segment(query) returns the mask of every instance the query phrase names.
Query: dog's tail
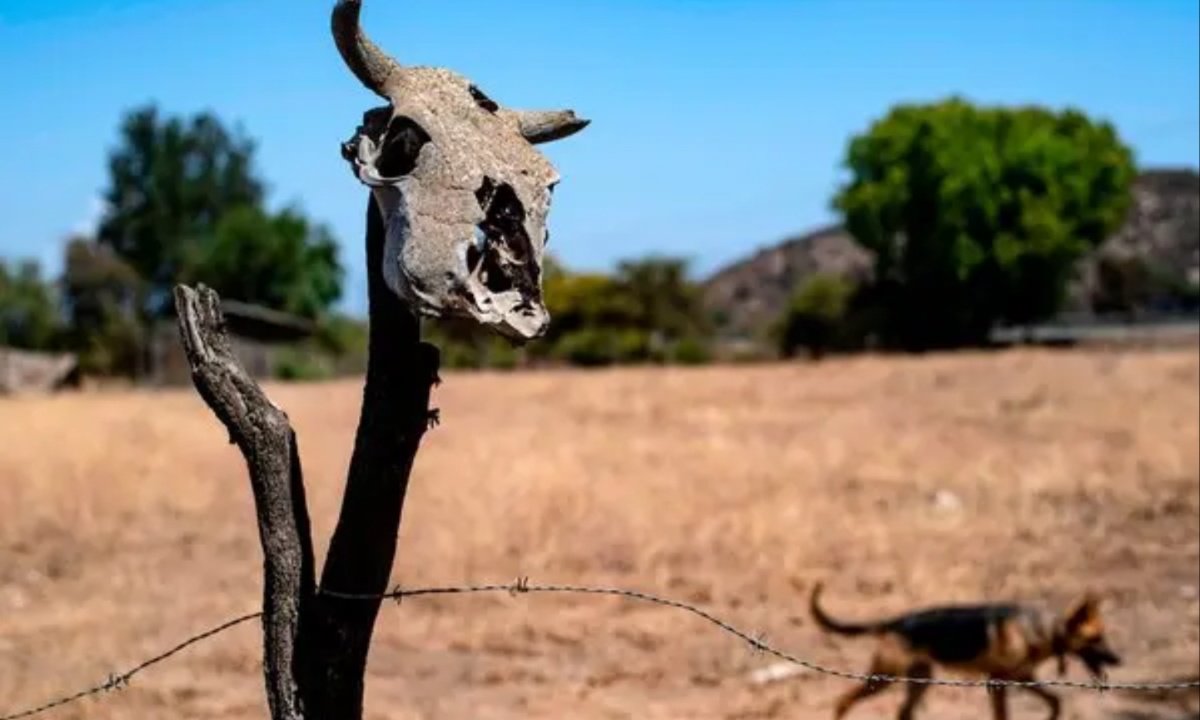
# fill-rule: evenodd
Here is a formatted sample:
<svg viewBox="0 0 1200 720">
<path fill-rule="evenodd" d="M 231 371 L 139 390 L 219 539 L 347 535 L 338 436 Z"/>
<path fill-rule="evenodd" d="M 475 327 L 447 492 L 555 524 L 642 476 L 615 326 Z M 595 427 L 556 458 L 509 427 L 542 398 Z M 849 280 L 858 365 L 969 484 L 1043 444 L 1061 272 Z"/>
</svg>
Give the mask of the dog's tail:
<svg viewBox="0 0 1200 720">
<path fill-rule="evenodd" d="M 844 636 L 860 636 L 880 632 L 881 626 L 877 623 L 849 623 L 834 619 L 823 610 L 819 603 L 819 597 L 823 590 L 823 582 L 818 582 L 814 586 L 810 595 L 809 608 L 812 615 L 819 626 L 825 631 Z"/>
</svg>

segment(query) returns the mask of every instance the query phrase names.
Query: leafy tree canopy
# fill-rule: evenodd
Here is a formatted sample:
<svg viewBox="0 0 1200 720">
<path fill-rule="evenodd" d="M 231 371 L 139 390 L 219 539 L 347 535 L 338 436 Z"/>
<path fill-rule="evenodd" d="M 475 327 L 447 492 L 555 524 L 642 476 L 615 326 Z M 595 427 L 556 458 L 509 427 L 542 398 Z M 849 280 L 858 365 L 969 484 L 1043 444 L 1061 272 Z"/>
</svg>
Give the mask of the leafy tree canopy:
<svg viewBox="0 0 1200 720">
<path fill-rule="evenodd" d="M 61 320 L 53 286 L 43 278 L 40 265 L 33 261 L 23 261 L 11 264 L 0 258 L 0 346 L 8 346 L 28 350 L 51 350 L 57 343 L 61 329 Z"/>
<path fill-rule="evenodd" d="M 1054 111 L 1038 107 L 979 107 L 957 97 L 931 104 L 898 106 L 849 143 L 844 164 L 851 177 L 832 200 L 853 236 L 876 255 L 875 279 L 878 301 L 888 310 L 882 340 L 915 350 L 984 342 L 996 323 L 1030 323 L 1054 314 L 1076 261 L 1117 229 L 1126 214 L 1135 170 L 1132 154 L 1108 122 L 1095 121 L 1075 110 Z"/>
<path fill-rule="evenodd" d="M 653 255 L 641 259 L 621 261 L 617 266 L 614 280 L 637 307 L 636 323 L 643 328 L 654 330 L 671 339 L 694 335 L 706 330 L 706 314 L 703 308 L 700 287 L 689 278 L 688 263 L 685 259 L 665 256 Z"/>
<path fill-rule="evenodd" d="M 848 332 L 847 321 L 856 287 L 851 280 L 837 275 L 818 273 L 806 279 L 793 294 L 785 311 L 772 331 L 781 353 L 785 357 L 791 357 L 797 348 L 805 347 L 813 357 L 819 358 L 831 349 L 835 349 L 844 344 L 844 339 L 838 336 Z"/>
<path fill-rule="evenodd" d="M 137 273 L 110 246 L 100 245 L 85 237 L 73 237 L 67 242 L 62 280 L 62 300 L 69 327 L 67 333 L 69 345 L 79 352 L 81 365 L 87 373 L 135 375 L 140 366 L 140 345 L 144 333 L 137 319 L 137 307 L 143 284 Z"/>
<path fill-rule="evenodd" d="M 208 242 L 191 246 L 182 278 L 185 282 L 204 282 L 218 291 L 222 296 L 258 304 L 311 318 L 316 317 L 340 297 L 342 286 L 342 271 L 338 260 L 336 240 L 325 226 L 313 223 L 295 209 L 286 209 L 272 216 L 254 206 L 242 206 L 229 211 L 219 219 Z"/>
<path fill-rule="evenodd" d="M 188 117 L 166 117 L 152 105 L 129 111 L 120 125 L 118 143 L 109 156 L 109 183 L 104 195 L 108 206 L 97 231 L 97 242 L 113 250 L 142 281 L 139 311 L 153 317 L 169 312 L 171 286 L 181 280 L 206 282 L 228 297 L 312 316 L 325 309 L 340 296 L 343 270 L 338 262 L 335 242 L 327 228 L 313 223 L 292 207 L 275 214 L 264 209 L 265 185 L 254 169 L 255 144 L 239 130 L 227 128 L 216 116 L 204 112 Z"/>
</svg>

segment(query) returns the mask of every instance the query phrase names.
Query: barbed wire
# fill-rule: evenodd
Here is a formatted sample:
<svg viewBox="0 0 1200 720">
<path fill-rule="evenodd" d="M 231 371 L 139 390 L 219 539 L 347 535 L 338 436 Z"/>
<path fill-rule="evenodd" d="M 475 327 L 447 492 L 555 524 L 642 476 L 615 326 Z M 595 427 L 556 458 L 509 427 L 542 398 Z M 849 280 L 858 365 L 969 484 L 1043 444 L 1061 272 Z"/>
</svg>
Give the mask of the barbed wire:
<svg viewBox="0 0 1200 720">
<path fill-rule="evenodd" d="M 56 708 L 82 700 L 86 698 L 125 688 L 135 675 L 176 655 L 191 646 L 248 621 L 262 617 L 262 611 L 239 616 L 190 637 L 167 650 L 148 658 L 122 673 L 112 673 L 101 683 L 74 693 L 16 713 L 0 716 L 0 720 L 17 720 L 45 713 Z"/>
<path fill-rule="evenodd" d="M 399 603 L 405 599 L 424 596 L 505 593 L 515 596 L 521 594 L 567 594 L 618 597 L 683 611 L 699 618 L 746 643 L 752 650 L 804 668 L 812 672 L 837 678 L 875 684 L 891 683 L 974 688 L 1026 687 L 1054 687 L 1096 691 L 1157 692 L 1200 688 L 1200 680 L 1145 683 L 1111 683 L 1103 681 L 970 679 L 899 676 L 882 674 L 866 674 L 843 670 L 805 659 L 772 646 L 763 635 L 750 633 L 697 606 L 645 592 L 619 588 L 561 584 L 531 584 L 526 576 L 511 583 L 432 587 L 409 589 L 397 587 L 383 594 L 352 594 L 320 589 L 318 594 L 335 599 L 372 601 L 393 600 Z M 18 720 L 38 715 L 81 700 L 125 688 L 136 675 L 175 656 L 189 647 L 263 615 L 261 611 L 241 615 L 195 635 L 121 673 L 110 674 L 104 682 L 32 708 L 1 716 L 0 720 Z"/>
</svg>

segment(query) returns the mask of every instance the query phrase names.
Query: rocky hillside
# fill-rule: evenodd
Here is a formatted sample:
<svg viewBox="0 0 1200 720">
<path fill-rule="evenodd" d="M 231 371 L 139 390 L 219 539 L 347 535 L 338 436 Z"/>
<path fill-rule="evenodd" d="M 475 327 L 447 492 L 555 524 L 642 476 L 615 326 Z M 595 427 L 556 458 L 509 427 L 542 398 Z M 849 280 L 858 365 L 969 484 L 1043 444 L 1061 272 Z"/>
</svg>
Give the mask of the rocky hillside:
<svg viewBox="0 0 1200 720">
<path fill-rule="evenodd" d="M 1152 266 L 1183 281 L 1200 284 L 1200 174 L 1191 169 L 1175 170 L 1146 171 L 1136 180 L 1133 191 L 1133 202 L 1124 226 L 1103 244 L 1096 255 L 1139 256 Z M 1076 300 L 1083 298 L 1095 282 L 1095 256 L 1080 268 L 1079 281 L 1073 291 Z"/>
<path fill-rule="evenodd" d="M 706 302 L 723 327 L 723 335 L 748 336 L 781 314 L 792 291 L 810 274 L 821 272 L 862 277 L 871 271 L 872 255 L 858 246 L 840 226 L 833 225 L 794 237 L 717 271 L 703 283 Z M 1070 304 L 1076 309 L 1084 307 L 1095 280 L 1096 258 L 1108 253 L 1139 256 L 1161 270 L 1200 283 L 1200 175 L 1194 169 L 1161 169 L 1142 172 L 1134 183 L 1132 205 L 1125 225 L 1080 265 L 1077 281 L 1072 285 Z"/>
<path fill-rule="evenodd" d="M 753 256 L 719 270 L 703 283 L 704 299 L 725 335 L 737 336 L 753 335 L 757 329 L 770 322 L 782 312 L 790 296 L 805 278 L 816 273 L 832 273 L 862 278 L 869 273 L 872 262 L 872 254 L 858 246 L 841 226 L 832 225 L 786 240 L 775 246 L 758 251 Z"/>
</svg>

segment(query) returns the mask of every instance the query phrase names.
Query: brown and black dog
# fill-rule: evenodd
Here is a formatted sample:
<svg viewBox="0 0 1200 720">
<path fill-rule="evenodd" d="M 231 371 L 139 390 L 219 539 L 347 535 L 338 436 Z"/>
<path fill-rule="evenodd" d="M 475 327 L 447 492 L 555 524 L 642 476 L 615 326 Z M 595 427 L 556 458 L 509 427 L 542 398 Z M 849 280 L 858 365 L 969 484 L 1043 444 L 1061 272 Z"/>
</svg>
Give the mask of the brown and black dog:
<svg viewBox="0 0 1200 720">
<path fill-rule="evenodd" d="M 1090 591 L 1060 615 L 1035 607 L 1013 603 L 953 605 L 926 608 L 879 621 L 856 623 L 839 621 L 829 616 L 818 603 L 823 585 L 818 582 L 810 595 L 810 610 L 818 625 L 825 631 L 846 636 L 873 636 L 878 644 L 867 675 L 931 679 L 934 667 L 996 680 L 1032 681 L 1036 667 L 1055 657 L 1062 675 L 1068 656 L 1080 658 L 1094 677 L 1103 677 L 1106 667 L 1119 665 L 1121 661 L 1105 639 L 1098 598 Z M 834 717 L 841 719 L 855 704 L 889 687 L 891 683 L 875 681 L 857 685 L 838 699 Z M 897 716 L 899 720 L 911 720 L 929 684 L 906 684 L 906 697 Z M 1049 720 L 1059 717 L 1061 702 L 1057 694 L 1038 686 L 1017 686 L 1041 699 L 1050 710 Z M 994 720 L 1008 720 L 1006 687 L 989 688 Z"/>
</svg>

